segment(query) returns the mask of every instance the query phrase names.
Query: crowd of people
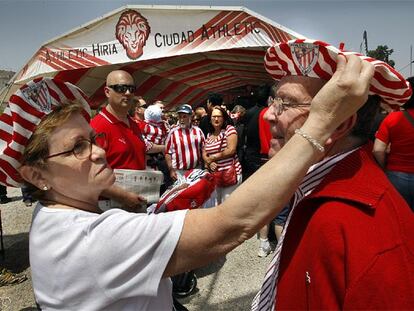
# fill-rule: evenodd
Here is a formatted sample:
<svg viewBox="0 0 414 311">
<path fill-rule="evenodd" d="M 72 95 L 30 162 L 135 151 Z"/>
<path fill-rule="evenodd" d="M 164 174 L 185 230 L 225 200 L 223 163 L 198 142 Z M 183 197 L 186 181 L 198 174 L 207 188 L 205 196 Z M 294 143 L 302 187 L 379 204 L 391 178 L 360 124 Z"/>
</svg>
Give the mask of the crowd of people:
<svg viewBox="0 0 414 311">
<path fill-rule="evenodd" d="M 414 216 L 413 211 L 414 153 L 412 79 L 406 80 L 387 64 L 352 53 L 345 53 L 321 41 L 299 40 L 279 43 L 267 50 L 264 66 L 275 81 L 275 85 L 258 88 L 254 99 L 240 97 L 230 111 L 219 94 L 210 94 L 205 105 L 183 103 L 176 108 L 173 116 L 167 118 L 164 103 L 159 100 L 149 104 L 136 94 L 136 83 L 127 71 L 117 70 L 108 73 L 104 90 L 108 103 L 91 120 L 88 99 L 81 89 L 70 83 L 50 78 L 35 79 L 22 87 L 10 98 L 10 103 L 0 118 L 1 162 L 0 182 L 4 185 L 22 187 L 38 202 L 34 211 L 30 234 L 30 260 L 35 298 L 42 310 L 186 310 L 173 296 L 171 277 L 185 274 L 226 254 L 256 234 L 260 237 L 258 256 L 264 257 L 275 251 L 262 286 L 251 305 L 251 310 L 300 309 L 409 309 L 414 306 Z M 144 197 L 115 185 L 113 169 L 160 170 L 165 176 L 161 192 L 167 191 L 191 171 L 198 169 L 209 171 L 217 186 L 206 205 L 165 213 L 145 213 L 146 201 Z M 390 113 L 379 126 L 374 143 L 370 138 L 381 104 L 404 105 L 405 110 Z M 293 47 L 316 53 L 315 62 L 299 65 Z M 109 199 L 119 202 L 123 208 L 109 209 L 102 208 Z M 277 245 L 272 249 L 268 233 L 274 229 Z"/>
</svg>

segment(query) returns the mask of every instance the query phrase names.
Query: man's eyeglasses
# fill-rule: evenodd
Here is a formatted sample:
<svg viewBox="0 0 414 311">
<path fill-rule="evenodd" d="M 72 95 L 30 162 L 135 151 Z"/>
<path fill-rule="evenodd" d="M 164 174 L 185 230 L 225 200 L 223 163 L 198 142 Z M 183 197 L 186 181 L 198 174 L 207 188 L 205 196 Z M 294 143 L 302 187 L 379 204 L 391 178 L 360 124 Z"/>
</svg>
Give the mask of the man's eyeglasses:
<svg viewBox="0 0 414 311">
<path fill-rule="evenodd" d="M 106 148 L 107 146 L 107 142 L 105 133 L 97 133 L 90 138 L 90 140 L 86 139 L 82 139 L 76 142 L 73 148 L 70 150 L 62 152 L 47 156 L 46 159 L 66 154 L 71 153 L 78 159 L 85 159 L 89 157 L 91 155 L 92 151 L 92 145 L 95 145 L 101 148 Z"/>
<path fill-rule="evenodd" d="M 117 84 L 113 85 L 109 85 L 108 87 L 114 90 L 115 92 L 124 94 L 125 93 L 128 91 L 132 94 L 133 93 L 136 91 L 136 86 L 134 85 L 120 84 Z"/>
<path fill-rule="evenodd" d="M 269 107 L 272 106 L 274 106 L 277 114 L 278 116 L 282 114 L 283 112 L 289 108 L 309 107 L 312 104 L 308 103 L 292 103 L 288 101 L 285 101 L 279 97 L 278 97 L 271 100 L 269 100 Z"/>
</svg>

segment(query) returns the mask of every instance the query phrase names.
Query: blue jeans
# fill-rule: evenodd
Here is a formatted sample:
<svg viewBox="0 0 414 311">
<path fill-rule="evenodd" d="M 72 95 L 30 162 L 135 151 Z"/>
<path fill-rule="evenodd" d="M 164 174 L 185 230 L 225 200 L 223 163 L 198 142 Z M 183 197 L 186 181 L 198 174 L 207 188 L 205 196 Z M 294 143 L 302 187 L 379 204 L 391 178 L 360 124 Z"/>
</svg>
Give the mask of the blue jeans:
<svg viewBox="0 0 414 311">
<path fill-rule="evenodd" d="M 414 213 L 414 174 L 402 172 L 392 171 L 386 171 L 386 173 L 390 181 L 406 201 L 409 206 L 412 210 Z"/>
<path fill-rule="evenodd" d="M 284 226 L 286 222 L 291 209 L 291 205 L 289 204 L 287 204 L 280 212 L 272 221 L 273 224 L 275 225 Z"/>
</svg>

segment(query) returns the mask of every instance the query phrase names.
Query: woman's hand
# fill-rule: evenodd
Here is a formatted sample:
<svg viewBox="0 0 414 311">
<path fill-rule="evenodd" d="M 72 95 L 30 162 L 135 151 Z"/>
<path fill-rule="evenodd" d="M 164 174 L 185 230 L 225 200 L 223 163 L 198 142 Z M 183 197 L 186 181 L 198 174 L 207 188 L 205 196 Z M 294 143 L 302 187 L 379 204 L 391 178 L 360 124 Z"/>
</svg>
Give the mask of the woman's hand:
<svg viewBox="0 0 414 311">
<path fill-rule="evenodd" d="M 355 113 L 367 100 L 371 80 L 374 74 L 374 65 L 354 55 L 338 55 L 337 69 L 332 77 L 316 95 L 312 101 L 309 117 L 302 128 L 312 137 L 325 136 L 321 139 L 318 138 L 320 142 L 324 143 L 336 128 Z"/>
<path fill-rule="evenodd" d="M 124 209 L 130 212 L 145 212 L 145 209 L 147 204 L 147 200 L 142 196 L 138 194 L 132 192 L 128 192 L 126 196 L 122 198 L 120 203 L 122 204 L 123 209 Z"/>
</svg>

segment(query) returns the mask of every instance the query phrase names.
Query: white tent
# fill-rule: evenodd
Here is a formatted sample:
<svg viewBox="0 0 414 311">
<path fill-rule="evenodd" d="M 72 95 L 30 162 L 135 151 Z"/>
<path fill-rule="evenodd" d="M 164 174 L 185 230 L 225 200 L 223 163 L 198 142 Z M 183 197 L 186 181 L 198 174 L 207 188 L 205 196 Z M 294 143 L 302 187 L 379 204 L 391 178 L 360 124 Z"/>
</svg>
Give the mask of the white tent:
<svg viewBox="0 0 414 311">
<path fill-rule="evenodd" d="M 267 47 L 275 43 L 303 36 L 243 7 L 168 6 L 128 5 L 90 22 L 59 37 L 46 42 L 20 71 L 15 76 L 10 86 L 2 91 L 0 98 L 7 100 L 13 92 L 27 81 L 40 76 L 53 76 L 74 83 L 84 90 L 96 108 L 105 100 L 103 89 L 106 75 L 114 69 L 122 69 L 132 73 L 138 86 L 136 94 L 148 100 L 163 100 L 171 107 L 184 102 L 195 104 L 205 99 L 209 92 L 218 92 L 225 93 L 232 89 L 251 87 L 272 81 L 264 70 L 263 59 Z"/>
</svg>

